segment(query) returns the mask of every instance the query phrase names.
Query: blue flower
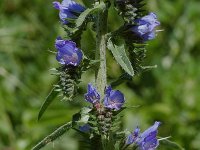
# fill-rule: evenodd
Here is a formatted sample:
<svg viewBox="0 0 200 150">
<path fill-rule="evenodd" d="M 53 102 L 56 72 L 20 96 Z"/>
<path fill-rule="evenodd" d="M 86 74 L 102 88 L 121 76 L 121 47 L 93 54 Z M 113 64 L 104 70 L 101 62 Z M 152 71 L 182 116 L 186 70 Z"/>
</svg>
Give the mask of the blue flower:
<svg viewBox="0 0 200 150">
<path fill-rule="evenodd" d="M 80 63 L 82 59 L 83 55 L 81 51 L 81 50 L 76 47 L 76 43 L 75 43 L 72 41 L 68 40 L 64 40 L 59 37 L 56 39 L 55 46 L 57 50 L 57 54 L 56 58 L 59 63 L 65 65 L 69 65 L 78 66 Z"/>
<path fill-rule="evenodd" d="M 82 126 L 79 126 L 79 130 L 83 132 L 89 132 L 91 128 L 89 124 L 86 124 Z"/>
<path fill-rule="evenodd" d="M 136 128 L 134 132 L 132 133 L 127 137 L 126 144 L 129 144 L 127 145 L 134 143 L 137 145 L 140 150 L 154 150 L 158 147 L 159 143 L 158 139 L 156 138 L 158 131 L 158 127 L 159 127 L 161 123 L 156 121 L 153 126 L 152 126 L 139 135 L 139 128 Z"/>
<path fill-rule="evenodd" d="M 91 103 L 94 104 L 98 103 L 100 100 L 100 95 L 97 91 L 95 87 L 94 88 L 90 82 L 88 85 L 87 93 L 83 96 L 85 96 L 85 99 L 86 101 Z"/>
<path fill-rule="evenodd" d="M 160 25 L 160 23 L 157 19 L 157 18 L 156 14 L 152 13 L 149 13 L 149 14 L 141 18 L 135 20 L 135 23 L 138 25 L 133 26 L 130 30 L 141 37 L 144 41 L 150 40 L 154 39 L 156 34 L 155 33 L 155 27 L 159 25 Z"/>
<path fill-rule="evenodd" d="M 63 24 L 67 24 L 68 23 L 67 19 L 76 19 L 80 13 L 81 13 L 86 9 L 83 6 L 77 3 L 72 0 L 63 0 L 61 3 L 56 1 L 54 3 L 53 1 L 54 8 L 58 9 L 59 11 L 60 9 L 59 16 Z"/>
<path fill-rule="evenodd" d="M 157 130 L 161 123 L 156 121 L 153 126 L 152 126 L 143 132 L 140 136 L 139 141 L 138 139 L 137 144 L 141 150 L 153 150 L 157 148 L 159 144 L 159 142 L 156 137 L 158 132 L 158 130 Z"/>
<path fill-rule="evenodd" d="M 119 91 L 117 90 L 112 90 L 111 86 L 109 86 L 106 88 L 105 95 L 106 93 L 104 100 L 104 107 L 109 108 L 107 109 L 112 109 L 118 111 L 116 110 L 120 110 L 125 101 L 124 95 Z"/>
<path fill-rule="evenodd" d="M 132 133 L 127 137 L 126 144 L 129 145 L 135 142 L 139 135 L 140 131 L 141 130 L 137 127 L 134 131 L 133 133 Z"/>
</svg>

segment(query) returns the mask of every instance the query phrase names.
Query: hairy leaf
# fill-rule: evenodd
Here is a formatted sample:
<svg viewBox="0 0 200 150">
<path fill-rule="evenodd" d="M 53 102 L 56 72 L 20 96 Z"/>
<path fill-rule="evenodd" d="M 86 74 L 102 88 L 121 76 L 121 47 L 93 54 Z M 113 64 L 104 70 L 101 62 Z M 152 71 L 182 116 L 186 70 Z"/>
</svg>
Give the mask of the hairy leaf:
<svg viewBox="0 0 200 150">
<path fill-rule="evenodd" d="M 82 14 L 81 12 L 81 14 L 76 21 L 76 26 L 77 28 L 81 26 L 84 22 L 85 21 L 87 16 L 101 10 L 104 10 L 106 6 L 105 5 L 104 3 L 99 3 L 101 4 L 94 6 L 96 7 L 86 9 Z"/>
<path fill-rule="evenodd" d="M 128 74 L 132 76 L 134 75 L 134 71 L 132 67 L 131 62 L 130 63 L 129 59 L 126 54 L 124 45 L 120 45 L 120 46 L 113 44 L 114 43 L 110 40 L 112 39 L 109 39 L 107 45 L 108 49 L 111 50 L 112 53 L 114 57 L 119 64 Z"/>
<path fill-rule="evenodd" d="M 58 94 L 60 92 L 55 90 L 56 88 L 55 86 L 50 92 L 46 98 L 40 109 L 38 116 L 38 120 L 40 120 L 40 119 L 48 107 L 53 101 Z"/>
<path fill-rule="evenodd" d="M 46 137 L 34 147 L 33 146 L 32 150 L 38 150 L 40 149 L 49 143 L 55 140 L 59 137 L 61 136 L 71 128 L 72 128 L 72 122 L 69 122 L 65 124 L 60 127 L 52 133 Z"/>
</svg>

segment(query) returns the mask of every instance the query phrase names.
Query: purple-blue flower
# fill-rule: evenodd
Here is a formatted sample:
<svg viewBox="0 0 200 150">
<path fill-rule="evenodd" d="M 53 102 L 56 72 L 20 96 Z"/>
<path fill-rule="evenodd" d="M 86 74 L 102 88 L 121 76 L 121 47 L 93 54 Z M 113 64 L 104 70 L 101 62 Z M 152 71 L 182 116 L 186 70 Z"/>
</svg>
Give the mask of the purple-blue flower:
<svg viewBox="0 0 200 150">
<path fill-rule="evenodd" d="M 159 25 L 160 25 L 160 23 L 157 19 L 157 18 L 156 14 L 151 12 L 147 15 L 141 18 L 135 20 L 135 23 L 138 25 L 133 26 L 130 30 L 141 37 L 144 41 L 150 40 L 154 39 L 156 35 L 155 32 L 155 27 Z"/>
<path fill-rule="evenodd" d="M 140 131 L 141 130 L 137 127 L 134 131 L 135 132 L 133 132 L 127 137 L 126 144 L 130 145 L 131 144 L 135 142 L 139 135 Z"/>
<path fill-rule="evenodd" d="M 89 132 L 91 128 L 92 127 L 88 124 L 86 124 L 82 126 L 79 126 L 79 130 L 83 132 Z"/>
<path fill-rule="evenodd" d="M 61 3 L 56 1 L 54 3 L 53 1 L 54 8 L 58 9 L 60 12 L 59 11 L 59 16 L 63 24 L 67 24 L 68 23 L 67 19 L 73 19 L 78 18 L 76 17 L 86 9 L 81 5 L 77 3 L 72 0 L 63 0 Z"/>
<path fill-rule="evenodd" d="M 140 131 L 138 127 L 135 130 L 135 131 L 128 136 L 126 142 L 127 145 L 134 143 L 137 145 L 140 150 L 154 150 L 158 147 L 159 143 L 159 142 L 156 136 L 157 136 L 158 131 L 158 127 L 159 127 L 161 123 L 157 121 L 156 121 L 153 126 L 152 126 L 143 132 L 144 133 L 139 134 Z"/>
<path fill-rule="evenodd" d="M 120 110 L 125 101 L 124 95 L 119 91 L 117 90 L 112 90 L 111 86 L 109 86 L 106 88 L 104 102 L 104 107 L 109 108 L 107 109 L 112 109 L 118 111 L 116 110 Z"/>
<path fill-rule="evenodd" d="M 143 132 L 140 136 L 139 140 L 137 142 L 138 147 L 139 145 L 140 150 L 154 150 L 158 147 L 159 143 L 158 139 L 156 138 L 158 131 L 158 127 L 159 127 L 161 123 L 157 121 L 156 121 L 153 126 L 152 126 Z"/>
<path fill-rule="evenodd" d="M 57 50 L 57 54 L 56 58 L 59 63 L 65 65 L 69 65 L 78 66 L 80 63 L 82 59 L 83 55 L 81 51 L 81 50 L 76 47 L 76 43 L 72 41 L 68 40 L 64 40 L 60 38 L 62 37 L 58 37 L 55 42 L 55 46 Z"/>
<path fill-rule="evenodd" d="M 100 101 L 100 95 L 95 87 L 94 88 L 90 82 L 88 85 L 87 93 L 83 96 L 85 96 L 85 100 L 88 102 L 93 103 L 91 104 L 95 104 Z"/>
</svg>

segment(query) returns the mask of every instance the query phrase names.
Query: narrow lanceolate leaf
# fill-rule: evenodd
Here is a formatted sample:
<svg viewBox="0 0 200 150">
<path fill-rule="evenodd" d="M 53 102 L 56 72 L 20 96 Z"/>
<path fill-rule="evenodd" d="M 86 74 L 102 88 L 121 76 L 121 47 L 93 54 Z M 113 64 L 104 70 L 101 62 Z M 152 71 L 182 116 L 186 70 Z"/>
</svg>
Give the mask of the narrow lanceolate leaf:
<svg viewBox="0 0 200 150">
<path fill-rule="evenodd" d="M 76 21 L 76 26 L 77 28 L 81 26 L 84 22 L 86 19 L 86 18 L 88 15 L 96 13 L 97 11 L 101 11 L 102 10 L 103 11 L 104 10 L 106 6 L 105 3 L 101 3 L 95 6 L 96 7 L 86 9 L 82 14 L 81 12 L 81 14 Z"/>
<path fill-rule="evenodd" d="M 40 120 L 40 119 L 48 107 L 53 101 L 58 94 L 60 92 L 55 90 L 56 87 L 54 87 L 50 92 L 46 98 L 40 109 L 38 116 L 38 120 Z"/>
<path fill-rule="evenodd" d="M 71 128 L 72 128 L 72 122 L 69 122 L 65 124 L 60 127 L 52 133 L 46 137 L 34 147 L 33 146 L 32 150 L 38 150 L 45 146 L 49 143 L 55 140 L 61 136 Z"/>
<path fill-rule="evenodd" d="M 110 40 L 112 39 L 109 39 L 107 45 L 108 49 L 111 50 L 112 53 L 115 59 L 119 64 L 128 74 L 132 76 L 134 75 L 134 71 L 132 67 L 131 62 L 130 63 L 129 59 L 126 54 L 124 45 L 120 45 L 120 46 L 113 44 L 114 43 Z"/>
<path fill-rule="evenodd" d="M 183 148 L 179 145 L 176 143 L 166 139 L 162 140 L 159 140 L 160 146 L 161 147 L 172 150 L 184 150 L 184 148 Z"/>
</svg>

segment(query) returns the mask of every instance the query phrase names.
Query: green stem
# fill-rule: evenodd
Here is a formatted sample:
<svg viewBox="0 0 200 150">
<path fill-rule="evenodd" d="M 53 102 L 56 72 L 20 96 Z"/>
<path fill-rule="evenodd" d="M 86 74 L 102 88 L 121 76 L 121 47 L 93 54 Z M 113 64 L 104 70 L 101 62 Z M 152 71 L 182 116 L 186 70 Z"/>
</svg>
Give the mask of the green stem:
<svg viewBox="0 0 200 150">
<path fill-rule="evenodd" d="M 101 96 L 103 97 L 104 93 L 104 90 L 107 84 L 106 67 L 106 51 L 107 45 L 106 47 L 107 39 L 106 41 L 107 27 L 107 23 L 108 11 L 106 8 L 103 12 L 99 12 L 98 15 L 96 24 L 97 26 L 97 30 L 96 47 L 96 54 L 95 56 L 96 60 L 100 60 L 100 63 L 95 73 L 95 78 L 96 86 L 98 90 L 99 91 Z"/>
<path fill-rule="evenodd" d="M 69 122 L 65 124 L 60 127 L 52 133 L 46 137 L 35 146 L 31 149 L 34 150 L 39 150 L 45 146 L 49 143 L 52 142 L 61 136 L 65 133 L 70 129 L 72 128 L 72 122 Z"/>
</svg>

